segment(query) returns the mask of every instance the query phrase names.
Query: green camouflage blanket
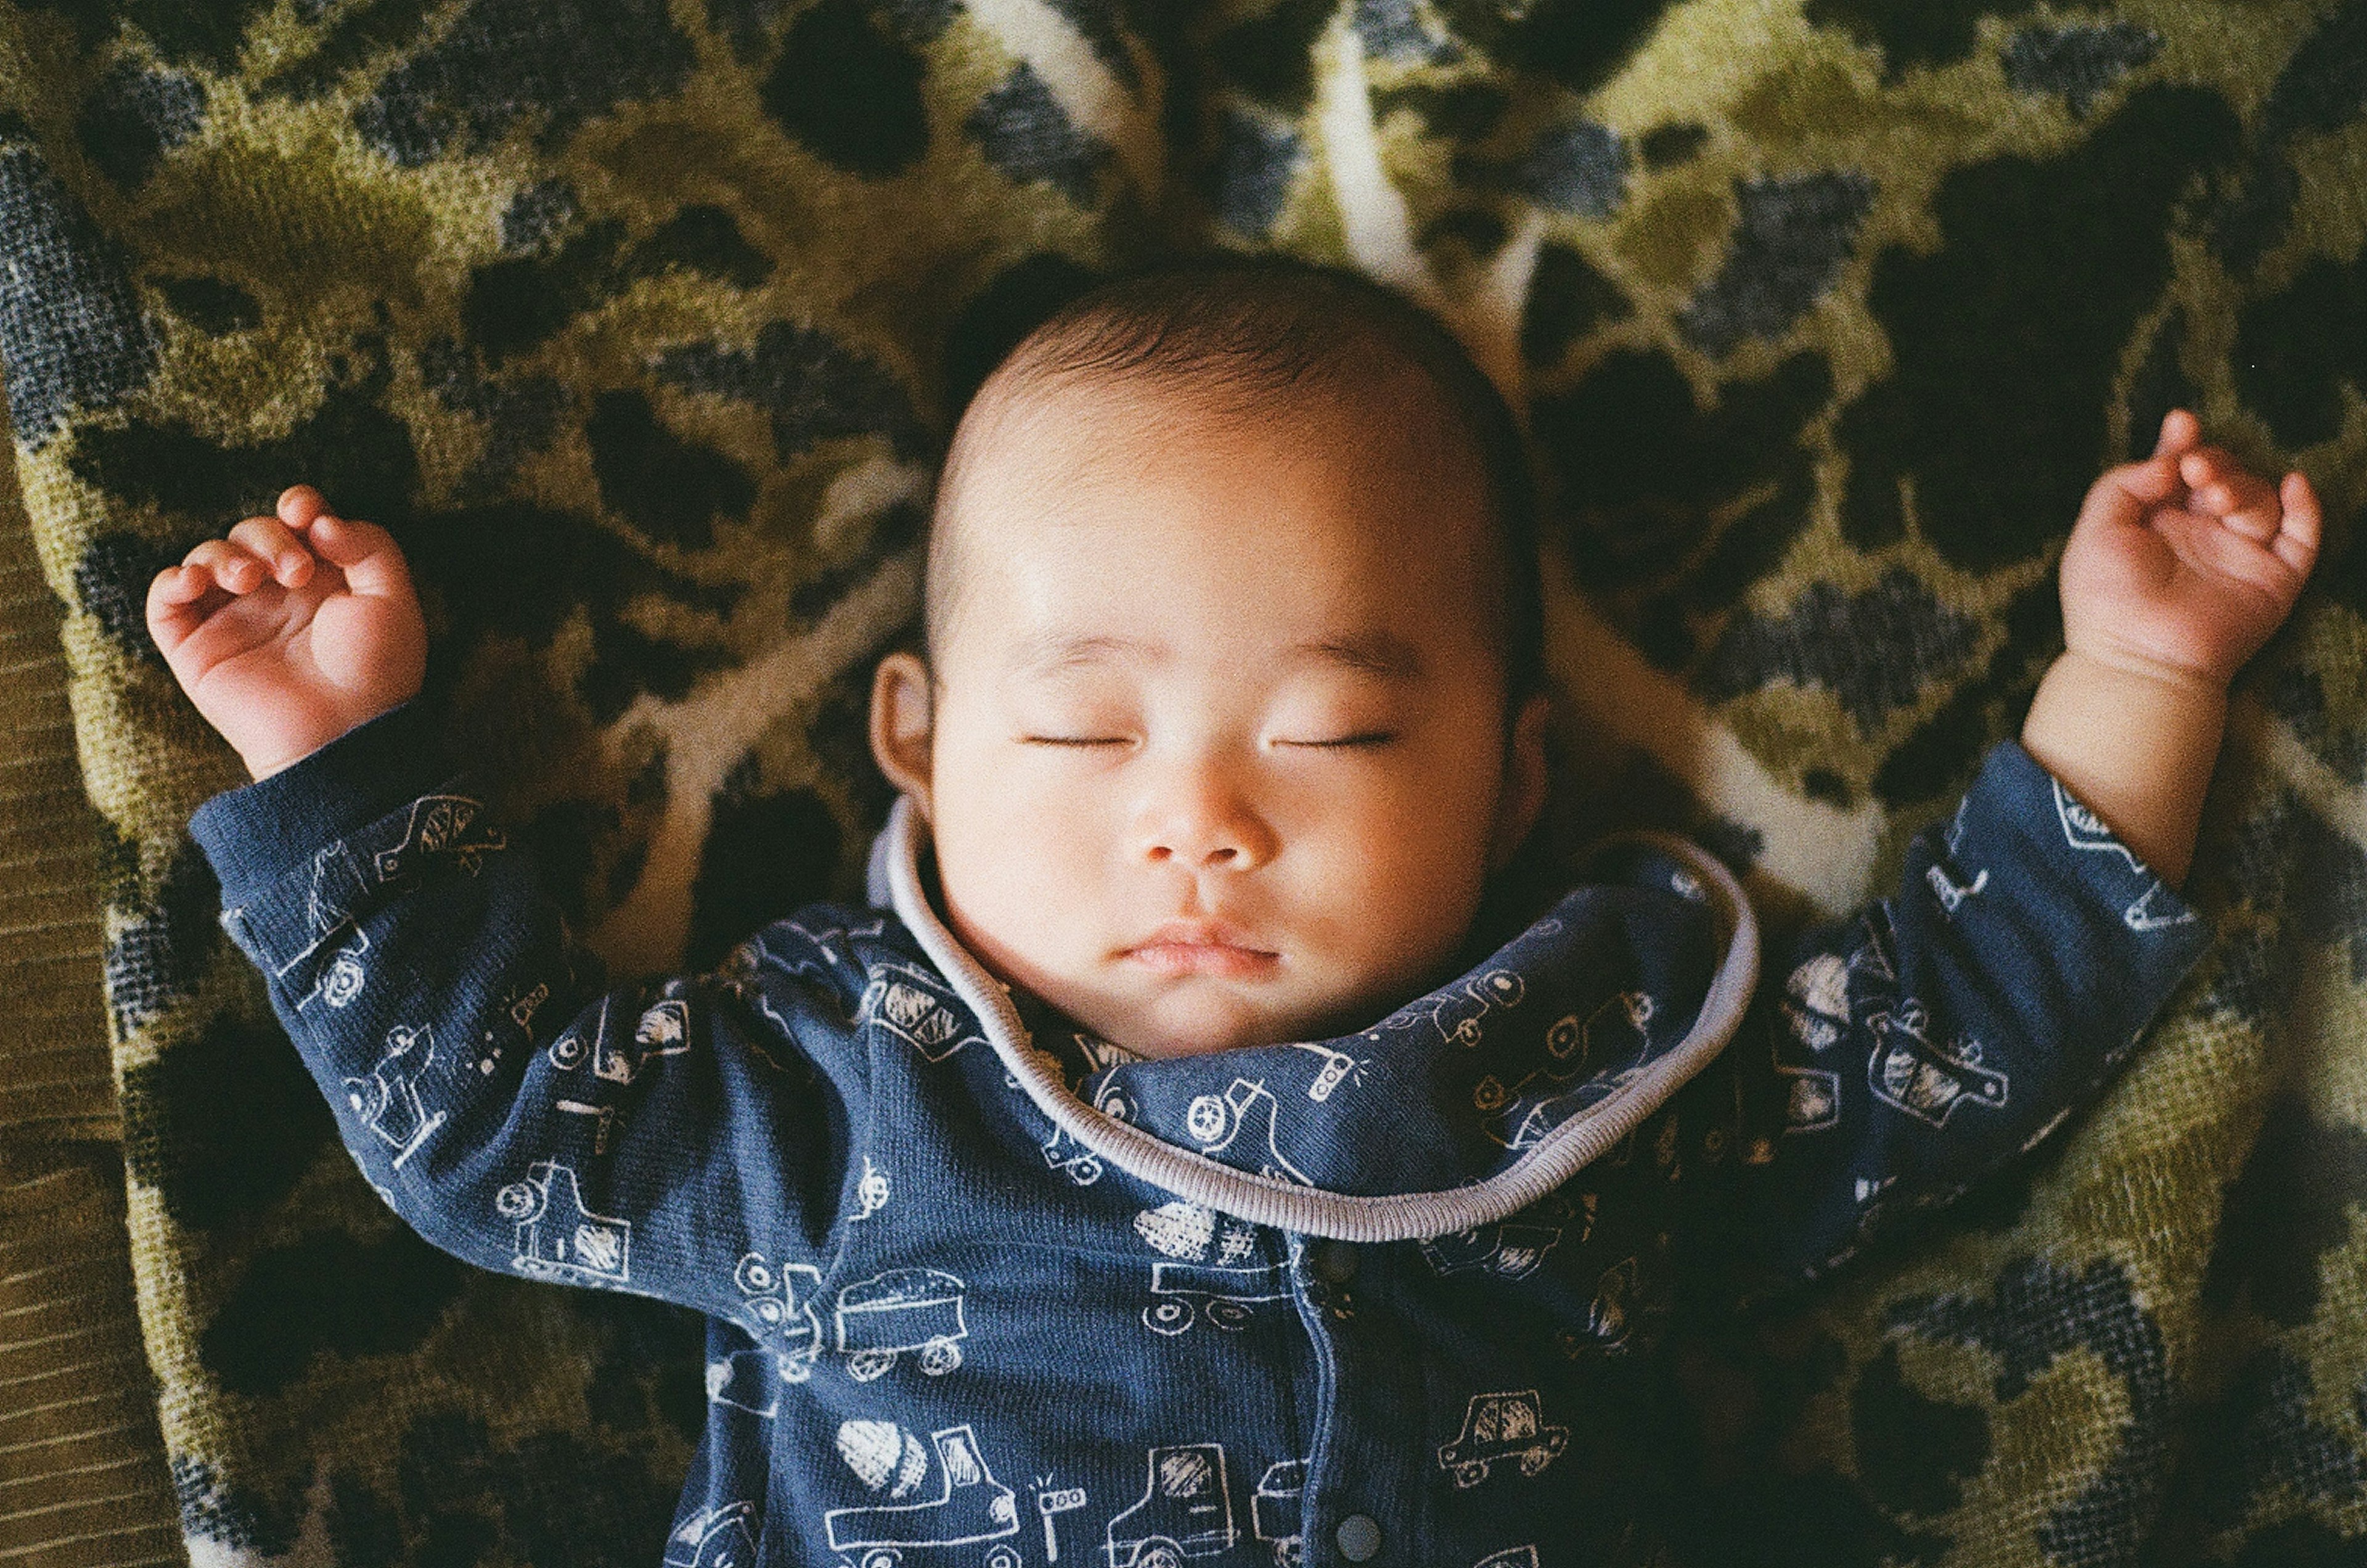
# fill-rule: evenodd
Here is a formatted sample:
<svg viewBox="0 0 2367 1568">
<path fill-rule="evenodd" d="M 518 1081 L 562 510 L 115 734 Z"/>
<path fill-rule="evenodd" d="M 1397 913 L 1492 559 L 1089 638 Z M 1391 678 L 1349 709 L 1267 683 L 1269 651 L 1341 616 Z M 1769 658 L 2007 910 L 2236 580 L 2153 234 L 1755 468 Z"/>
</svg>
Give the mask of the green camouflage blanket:
<svg viewBox="0 0 2367 1568">
<path fill-rule="evenodd" d="M 2014 1180 L 1781 1314 L 1685 1348 L 1674 1377 L 1698 1429 L 1697 1506 L 1636 1557 L 1706 1563 L 2359 1563 L 2367 1534 L 2367 553 L 2351 547 L 2367 490 L 2367 0 L 2105 0 L 2082 7 L 1828 0 L 0 0 L 0 343 L 19 479 L 63 627 L 87 790 L 113 834 L 108 970 L 144 1336 L 194 1562 L 653 1564 L 702 1404 L 697 1324 L 655 1305 L 468 1272 L 399 1227 L 358 1178 L 243 960 L 223 941 L 188 812 L 241 775 L 176 691 L 142 628 L 149 576 L 300 477 L 398 534 L 416 564 L 436 638 L 430 675 L 575 919 L 621 972 L 698 963 L 797 901 L 853 888 L 885 799 L 861 741 L 867 668 L 915 607 L 914 534 L 953 402 L 1024 317 L 1088 272 L 1176 245 L 1273 247 L 1353 264 L 1436 302 L 1528 410 L 1551 497 L 1546 562 L 1569 774 L 1558 834 L 1620 814 L 1682 824 L 1738 863 L 1777 926 L 1877 887 L 2021 712 L 2060 634 L 2051 568 L 2085 485 L 2182 403 L 2259 467 L 2302 467 L 2329 502 L 2331 547 L 2298 617 L 2246 678 L 2191 888 L 2222 934 L 2125 1078 Z"/>
</svg>

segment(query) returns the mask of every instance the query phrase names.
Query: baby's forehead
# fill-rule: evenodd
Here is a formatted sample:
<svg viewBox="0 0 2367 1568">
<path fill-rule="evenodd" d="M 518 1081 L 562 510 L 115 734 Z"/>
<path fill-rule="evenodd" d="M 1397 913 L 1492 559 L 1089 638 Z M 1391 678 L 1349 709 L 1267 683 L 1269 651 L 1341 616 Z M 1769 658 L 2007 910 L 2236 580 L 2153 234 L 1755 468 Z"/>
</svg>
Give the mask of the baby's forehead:
<svg viewBox="0 0 2367 1568">
<path fill-rule="evenodd" d="M 1186 443 L 1217 446 L 1246 438 L 1286 434 L 1304 461 L 1334 468 L 1343 483 L 1384 490 L 1415 477 L 1437 486 L 1484 491 L 1488 477 L 1474 443 L 1460 430 L 1442 389 L 1407 361 L 1361 357 L 1341 365 L 1318 367 L 1295 379 L 1249 378 L 1204 366 L 1035 370 L 1022 363 L 1008 365 L 985 385 L 964 417 L 938 491 L 938 513 L 959 516 L 965 483 L 980 474 L 1037 471 L 1080 455 L 1121 457 Z M 1123 479 L 1123 462 L 1094 466 Z"/>
</svg>

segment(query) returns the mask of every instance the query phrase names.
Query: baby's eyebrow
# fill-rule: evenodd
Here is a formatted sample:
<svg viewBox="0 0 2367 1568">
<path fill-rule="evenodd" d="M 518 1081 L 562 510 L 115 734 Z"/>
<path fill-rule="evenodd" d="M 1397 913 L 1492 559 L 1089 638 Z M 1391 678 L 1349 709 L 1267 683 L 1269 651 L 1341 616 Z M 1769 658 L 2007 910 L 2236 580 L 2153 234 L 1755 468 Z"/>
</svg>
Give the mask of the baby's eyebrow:
<svg viewBox="0 0 2367 1568">
<path fill-rule="evenodd" d="M 1115 660 L 1154 660 L 1165 651 L 1138 639 L 1109 635 L 1066 636 L 1055 633 L 1028 638 L 1013 650 L 1012 666 L 1020 672 L 1034 675 L 1055 674 Z"/>
<path fill-rule="evenodd" d="M 1362 672 L 1399 681 L 1417 679 L 1425 668 L 1418 649 L 1387 629 L 1376 628 L 1349 635 L 1302 644 L 1292 649 L 1294 655 L 1303 658 L 1310 657 L 1335 662 Z"/>
<path fill-rule="evenodd" d="M 1053 675 L 1113 661 L 1155 663 L 1168 656 L 1166 648 L 1141 639 L 1114 635 L 1067 636 L 1048 633 L 1022 642 L 1014 651 L 1012 667 L 1021 673 L 1036 676 Z M 1320 660 L 1394 682 L 1418 679 L 1426 668 L 1418 649 L 1402 637 L 1380 627 L 1296 644 L 1285 655 L 1291 661 Z"/>
</svg>

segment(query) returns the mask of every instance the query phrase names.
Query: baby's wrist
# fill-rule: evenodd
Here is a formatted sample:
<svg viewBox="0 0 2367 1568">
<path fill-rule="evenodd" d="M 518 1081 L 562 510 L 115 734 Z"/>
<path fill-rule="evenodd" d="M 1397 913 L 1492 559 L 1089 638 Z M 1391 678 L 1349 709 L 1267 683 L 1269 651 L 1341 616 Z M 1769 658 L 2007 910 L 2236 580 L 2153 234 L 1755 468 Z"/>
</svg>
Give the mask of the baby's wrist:
<svg viewBox="0 0 2367 1568">
<path fill-rule="evenodd" d="M 2224 704 L 2227 698 L 2233 675 L 2203 667 L 2174 663 L 2102 641 L 2088 642 L 2071 638 L 2057 663 L 2070 663 L 2083 685 L 2127 684 L 2132 693 L 2143 693 L 2146 701 L 2190 699 Z"/>
</svg>

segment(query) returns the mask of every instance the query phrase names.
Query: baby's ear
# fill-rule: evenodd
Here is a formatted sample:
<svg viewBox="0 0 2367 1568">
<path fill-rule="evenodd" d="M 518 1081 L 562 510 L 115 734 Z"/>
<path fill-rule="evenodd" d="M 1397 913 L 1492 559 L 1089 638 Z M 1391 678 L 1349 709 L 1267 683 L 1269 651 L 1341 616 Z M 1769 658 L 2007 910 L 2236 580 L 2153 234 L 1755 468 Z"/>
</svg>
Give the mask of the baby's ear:
<svg viewBox="0 0 2367 1568">
<path fill-rule="evenodd" d="M 1545 740 L 1550 718 L 1550 704 L 1545 694 L 1533 694 L 1523 703 L 1514 720 L 1506 755 L 1503 786 L 1490 845 L 1489 871 L 1503 870 L 1534 828 L 1544 805 L 1548 786 Z"/>
<path fill-rule="evenodd" d="M 932 687 L 928 669 L 920 657 L 909 651 L 897 651 L 882 659 L 875 673 L 870 718 L 870 739 L 875 761 L 892 784 L 911 798 L 925 821 L 933 816 L 931 793 L 934 719 Z"/>
</svg>

